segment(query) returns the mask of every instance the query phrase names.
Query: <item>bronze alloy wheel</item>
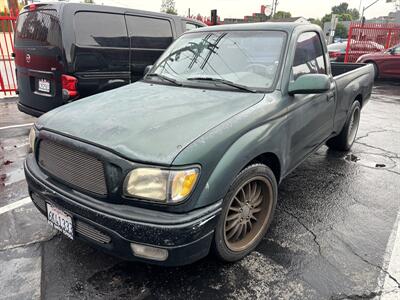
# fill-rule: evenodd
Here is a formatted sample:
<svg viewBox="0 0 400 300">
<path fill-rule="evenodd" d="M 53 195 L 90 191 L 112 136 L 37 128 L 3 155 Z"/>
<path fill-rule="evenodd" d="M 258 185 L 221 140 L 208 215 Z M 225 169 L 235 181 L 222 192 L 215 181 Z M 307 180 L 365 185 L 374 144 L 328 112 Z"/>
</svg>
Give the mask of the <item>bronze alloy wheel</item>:
<svg viewBox="0 0 400 300">
<path fill-rule="evenodd" d="M 236 193 L 231 199 L 225 216 L 224 231 L 224 238 L 226 246 L 233 252 L 238 252 L 250 248 L 263 232 L 269 221 L 273 210 L 273 191 L 271 183 L 267 178 L 260 176 L 252 178 L 239 187 Z"/>
<path fill-rule="evenodd" d="M 358 129 L 360 118 L 360 109 L 361 108 L 357 107 L 353 110 L 350 121 L 348 129 L 348 136 L 347 134 L 348 140 L 348 144 L 350 145 L 354 142 Z"/>
</svg>

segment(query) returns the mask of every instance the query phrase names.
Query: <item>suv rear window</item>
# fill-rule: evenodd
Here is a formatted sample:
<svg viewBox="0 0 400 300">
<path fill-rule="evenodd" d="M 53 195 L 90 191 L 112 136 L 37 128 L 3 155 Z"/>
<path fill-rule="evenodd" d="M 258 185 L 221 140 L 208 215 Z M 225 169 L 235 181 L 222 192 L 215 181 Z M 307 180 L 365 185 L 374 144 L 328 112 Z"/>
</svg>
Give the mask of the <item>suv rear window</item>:
<svg viewBox="0 0 400 300">
<path fill-rule="evenodd" d="M 20 47 L 29 46 L 55 46 L 59 47 L 61 44 L 61 32 L 56 10 L 37 10 L 39 11 L 26 12 L 19 15 L 17 24 L 15 45 Z"/>
<path fill-rule="evenodd" d="M 123 15 L 106 13 L 90 12 L 77 12 L 74 17 L 76 41 L 78 45 L 83 46 L 106 47 L 128 48 L 129 44 L 124 17 Z"/>
</svg>

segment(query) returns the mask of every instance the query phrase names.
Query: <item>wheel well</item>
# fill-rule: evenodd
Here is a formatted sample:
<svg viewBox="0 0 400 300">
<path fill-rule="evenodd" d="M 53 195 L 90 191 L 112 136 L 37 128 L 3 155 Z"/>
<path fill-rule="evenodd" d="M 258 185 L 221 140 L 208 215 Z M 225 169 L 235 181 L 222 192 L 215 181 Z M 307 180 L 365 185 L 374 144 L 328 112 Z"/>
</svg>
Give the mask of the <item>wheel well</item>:
<svg viewBox="0 0 400 300">
<path fill-rule="evenodd" d="M 368 60 L 363 63 L 367 64 L 369 63 L 372 64 L 377 68 L 375 69 L 378 74 L 379 72 L 379 68 L 376 62 L 372 60 Z M 375 75 L 377 75 L 376 73 Z"/>
<path fill-rule="evenodd" d="M 360 102 L 360 106 L 363 107 L 363 102 L 362 95 L 360 94 L 356 96 L 355 100 L 358 100 Z"/>
<path fill-rule="evenodd" d="M 281 167 L 280 162 L 277 156 L 273 153 L 265 153 L 256 157 L 248 163 L 245 167 L 256 163 L 260 163 L 266 165 L 271 169 L 275 176 L 277 182 L 279 183 L 280 179 L 281 171 Z"/>
</svg>

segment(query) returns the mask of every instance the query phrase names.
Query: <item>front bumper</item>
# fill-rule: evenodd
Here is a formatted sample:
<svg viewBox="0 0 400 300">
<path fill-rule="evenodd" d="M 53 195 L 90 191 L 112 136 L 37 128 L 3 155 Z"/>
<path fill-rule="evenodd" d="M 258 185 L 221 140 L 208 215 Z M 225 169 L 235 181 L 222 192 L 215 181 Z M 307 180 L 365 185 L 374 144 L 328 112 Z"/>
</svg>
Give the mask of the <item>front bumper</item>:
<svg viewBox="0 0 400 300">
<path fill-rule="evenodd" d="M 179 214 L 163 212 L 147 209 L 129 207 L 129 214 L 127 214 L 128 208 L 117 204 L 102 202 L 70 189 L 54 182 L 41 171 L 32 155 L 28 155 L 24 167 L 30 195 L 34 204 L 46 216 L 46 202 L 60 208 L 72 217 L 75 225 L 81 224 L 75 227 L 76 238 L 84 240 L 101 249 L 116 256 L 129 260 L 137 260 L 161 265 L 172 266 L 189 264 L 207 255 L 213 238 L 213 234 L 221 209 L 222 200 L 210 206 L 187 213 Z M 168 250 L 168 258 L 164 261 L 158 261 L 135 257 L 130 247 L 131 243 L 153 246 Z"/>
</svg>

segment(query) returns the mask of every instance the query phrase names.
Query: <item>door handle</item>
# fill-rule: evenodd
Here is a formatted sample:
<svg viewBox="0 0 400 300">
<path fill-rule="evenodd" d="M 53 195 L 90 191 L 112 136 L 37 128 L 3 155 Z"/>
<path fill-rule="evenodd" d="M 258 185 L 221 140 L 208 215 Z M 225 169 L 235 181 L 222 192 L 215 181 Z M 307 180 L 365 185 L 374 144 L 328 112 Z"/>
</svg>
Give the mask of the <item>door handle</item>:
<svg viewBox="0 0 400 300">
<path fill-rule="evenodd" d="M 334 92 L 330 92 L 328 93 L 327 94 L 327 101 L 334 100 L 335 96 L 335 93 Z"/>
</svg>

